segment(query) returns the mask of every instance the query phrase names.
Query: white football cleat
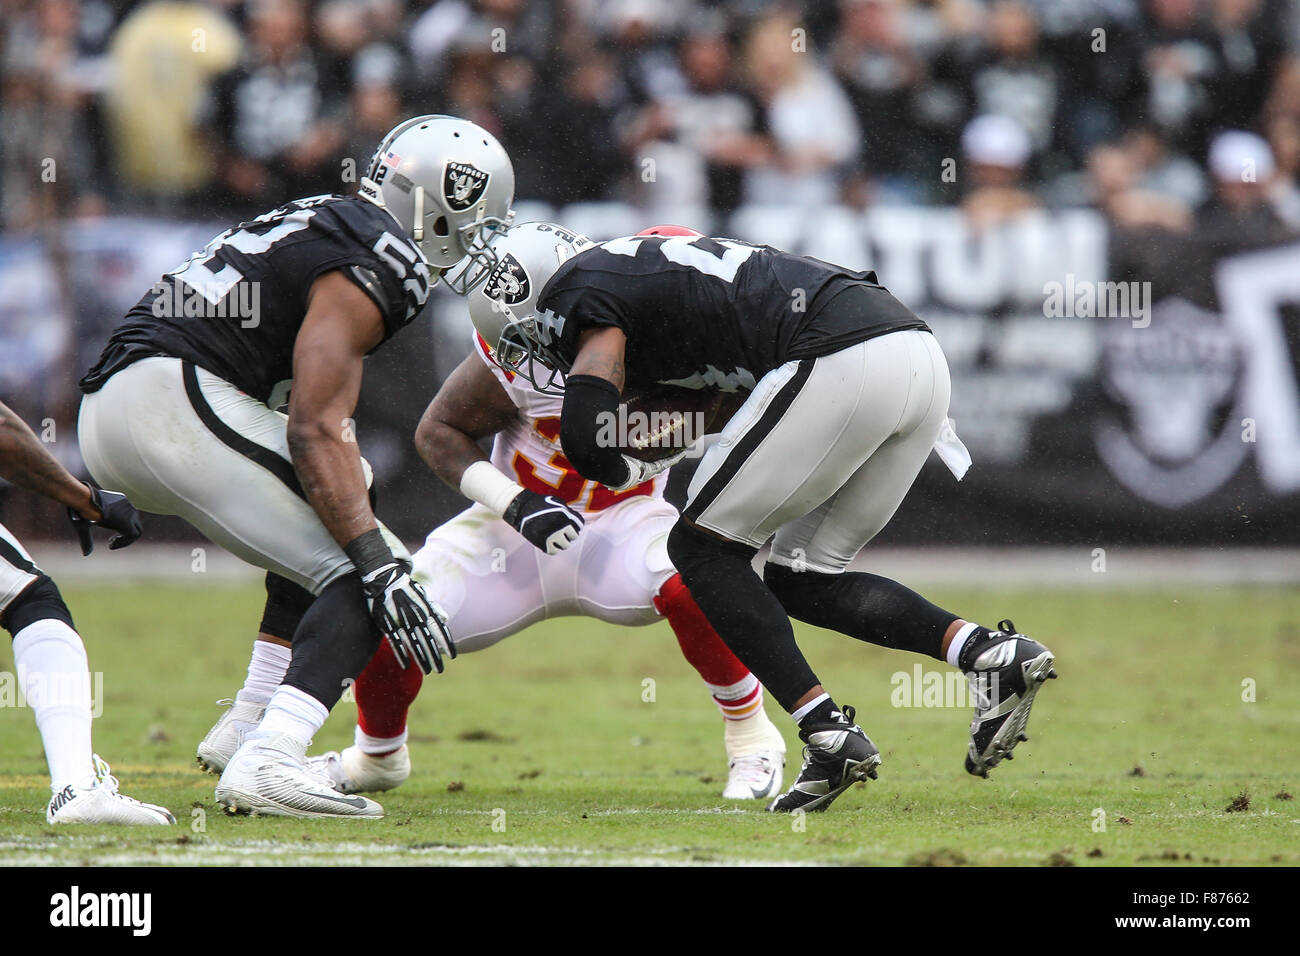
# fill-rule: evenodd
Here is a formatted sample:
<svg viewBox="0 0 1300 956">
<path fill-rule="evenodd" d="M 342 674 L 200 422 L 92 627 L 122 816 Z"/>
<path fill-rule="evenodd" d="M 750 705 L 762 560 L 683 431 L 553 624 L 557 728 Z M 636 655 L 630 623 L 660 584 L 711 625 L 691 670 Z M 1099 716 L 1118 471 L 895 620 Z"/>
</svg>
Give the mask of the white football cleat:
<svg viewBox="0 0 1300 956">
<path fill-rule="evenodd" d="M 382 756 L 376 756 L 364 753 L 356 746 L 347 747 L 342 752 L 332 751 L 308 759 L 307 764 L 310 771 L 329 780 L 336 791 L 345 794 L 386 791 L 396 788 L 410 776 L 409 750 L 405 744 L 392 753 Z"/>
<path fill-rule="evenodd" d="M 231 699 L 217 700 L 218 705 L 226 705 L 227 709 L 199 743 L 196 753 L 197 763 L 208 773 L 221 774 L 231 758 L 241 745 L 245 735 L 255 729 L 261 721 L 267 704 Z"/>
<path fill-rule="evenodd" d="M 97 755 L 93 755 L 96 783 L 88 789 L 79 789 L 69 785 L 53 796 L 46 812 L 47 824 L 79 823 L 88 824 L 164 825 L 174 824 L 176 820 L 169 810 L 161 806 L 145 803 L 119 793 L 117 780 L 111 773 L 109 766 Z"/>
<path fill-rule="evenodd" d="M 378 818 L 384 815 L 380 804 L 361 796 L 339 795 L 328 779 L 310 771 L 306 765 L 305 746 L 288 735 L 283 735 L 246 741 L 229 761 L 216 787 L 216 800 L 233 813 L 251 813 L 302 818 L 317 817 L 349 817 Z"/>
<path fill-rule="evenodd" d="M 723 793 L 724 798 L 737 800 L 766 799 L 776 795 L 782 789 L 785 758 L 784 750 L 767 750 L 734 758 L 730 761 L 728 781 Z"/>
</svg>

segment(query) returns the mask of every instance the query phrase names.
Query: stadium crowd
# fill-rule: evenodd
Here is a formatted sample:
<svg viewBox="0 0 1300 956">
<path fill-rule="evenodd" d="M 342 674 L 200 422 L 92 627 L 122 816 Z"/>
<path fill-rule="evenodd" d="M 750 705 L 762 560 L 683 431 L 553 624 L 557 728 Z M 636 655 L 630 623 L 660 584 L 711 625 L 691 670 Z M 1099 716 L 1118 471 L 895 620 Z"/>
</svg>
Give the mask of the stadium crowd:
<svg viewBox="0 0 1300 956">
<path fill-rule="evenodd" d="M 962 203 L 980 224 L 1033 207 L 1096 204 L 1119 224 L 1187 229 L 1201 216 L 1250 221 L 1253 231 L 1289 233 L 1300 226 L 1300 4 L 1297 0 L 383 0 L 2 0 L 3 87 L 0 181 L 4 232 L 20 234 L 60 218 L 126 212 L 228 219 L 264 210 L 291 196 L 352 189 L 376 140 L 398 119 L 414 112 L 445 112 L 469 118 L 496 133 L 516 162 L 519 196 L 559 203 L 606 199 L 649 203 L 654 192 L 725 213 L 743 203 Z"/>
</svg>

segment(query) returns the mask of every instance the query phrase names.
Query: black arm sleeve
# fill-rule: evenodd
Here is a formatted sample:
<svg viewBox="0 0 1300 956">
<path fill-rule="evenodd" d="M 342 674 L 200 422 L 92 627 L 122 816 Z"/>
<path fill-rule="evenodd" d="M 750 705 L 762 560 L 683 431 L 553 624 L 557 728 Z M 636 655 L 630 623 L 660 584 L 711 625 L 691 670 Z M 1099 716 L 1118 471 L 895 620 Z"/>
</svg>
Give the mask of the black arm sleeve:
<svg viewBox="0 0 1300 956">
<path fill-rule="evenodd" d="M 608 485 L 618 486 L 629 479 L 629 470 L 616 443 L 610 439 L 614 430 L 602 426 L 615 421 L 620 397 L 618 389 L 610 382 L 597 376 L 579 375 L 566 377 L 561 422 L 561 444 L 565 455 L 582 477 Z"/>
</svg>

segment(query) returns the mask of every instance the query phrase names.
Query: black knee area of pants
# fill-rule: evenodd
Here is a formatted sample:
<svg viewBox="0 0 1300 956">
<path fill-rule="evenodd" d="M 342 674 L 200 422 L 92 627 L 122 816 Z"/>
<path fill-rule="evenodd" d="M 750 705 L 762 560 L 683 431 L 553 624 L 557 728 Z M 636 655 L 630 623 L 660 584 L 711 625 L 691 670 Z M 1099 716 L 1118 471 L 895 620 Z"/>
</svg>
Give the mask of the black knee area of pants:
<svg viewBox="0 0 1300 956">
<path fill-rule="evenodd" d="M 31 624 L 44 619 L 59 620 L 75 630 L 71 614 L 57 586 L 49 576 L 42 574 L 39 578 L 22 591 L 0 615 L 0 626 L 15 635 Z"/>
<path fill-rule="evenodd" d="M 259 627 L 259 632 L 287 641 L 291 641 L 302 619 L 316 599 L 311 593 L 296 583 L 273 572 L 267 572 L 265 586 L 267 596 L 261 623 Z"/>
<path fill-rule="evenodd" d="M 316 598 L 304 615 L 293 637 L 292 659 L 283 683 L 298 688 L 331 709 L 338 700 L 346 686 L 360 674 L 377 649 L 380 639 L 372 624 L 362 590 L 359 573 L 353 572 L 329 584 Z"/>
<path fill-rule="evenodd" d="M 840 632 L 869 643 L 938 656 L 944 633 L 957 616 L 934 605 L 898 582 L 874 574 L 854 572 L 831 574 L 807 570 L 797 570 L 769 562 L 764 568 L 764 579 L 789 614 L 800 621 Z"/>
<path fill-rule="evenodd" d="M 686 521 L 679 519 L 672 529 L 667 541 L 667 548 L 670 559 L 689 587 L 691 574 L 696 572 L 702 565 L 722 555 L 740 557 L 750 562 L 757 550 L 745 544 L 730 541 L 705 532 Z"/>
<path fill-rule="evenodd" d="M 786 710 L 792 710 L 795 701 L 819 682 L 796 645 L 790 622 L 778 599 L 754 572 L 751 563 L 756 548 L 727 541 L 705 532 L 680 519 L 668 537 L 668 555 L 702 611 L 724 642 Z"/>
</svg>

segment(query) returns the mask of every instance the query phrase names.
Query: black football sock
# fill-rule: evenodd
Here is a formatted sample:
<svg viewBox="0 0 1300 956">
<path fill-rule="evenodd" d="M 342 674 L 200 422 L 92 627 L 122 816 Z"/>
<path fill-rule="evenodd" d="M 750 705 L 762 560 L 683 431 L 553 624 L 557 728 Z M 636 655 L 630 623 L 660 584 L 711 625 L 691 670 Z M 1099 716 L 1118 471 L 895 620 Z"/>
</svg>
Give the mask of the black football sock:
<svg viewBox="0 0 1300 956">
<path fill-rule="evenodd" d="M 790 616 L 806 623 L 837 631 L 868 643 L 925 654 L 943 660 L 942 641 L 948 628 L 959 616 L 938 607 L 897 582 L 874 574 L 855 572 L 836 574 L 794 569 L 768 562 L 764 569 L 764 579 Z"/>
<path fill-rule="evenodd" d="M 334 581 L 325 588 L 307 610 L 293 636 L 291 662 L 283 682 L 308 694 L 330 709 L 340 698 L 347 682 L 355 679 L 374 655 L 380 640 L 374 629 L 362 591 L 359 574 L 353 572 Z"/>
<path fill-rule="evenodd" d="M 795 702 L 819 682 L 796 644 L 788 616 L 773 593 L 754 572 L 750 561 L 756 549 L 717 538 L 679 519 L 668 539 L 669 556 L 703 613 L 725 643 L 788 712 L 793 711 Z"/>
<path fill-rule="evenodd" d="M 838 706 L 829 696 L 825 694 L 825 699 L 821 701 L 810 711 L 799 718 L 798 723 L 800 727 L 810 726 L 818 724 L 827 724 L 848 722 Z"/>
</svg>

